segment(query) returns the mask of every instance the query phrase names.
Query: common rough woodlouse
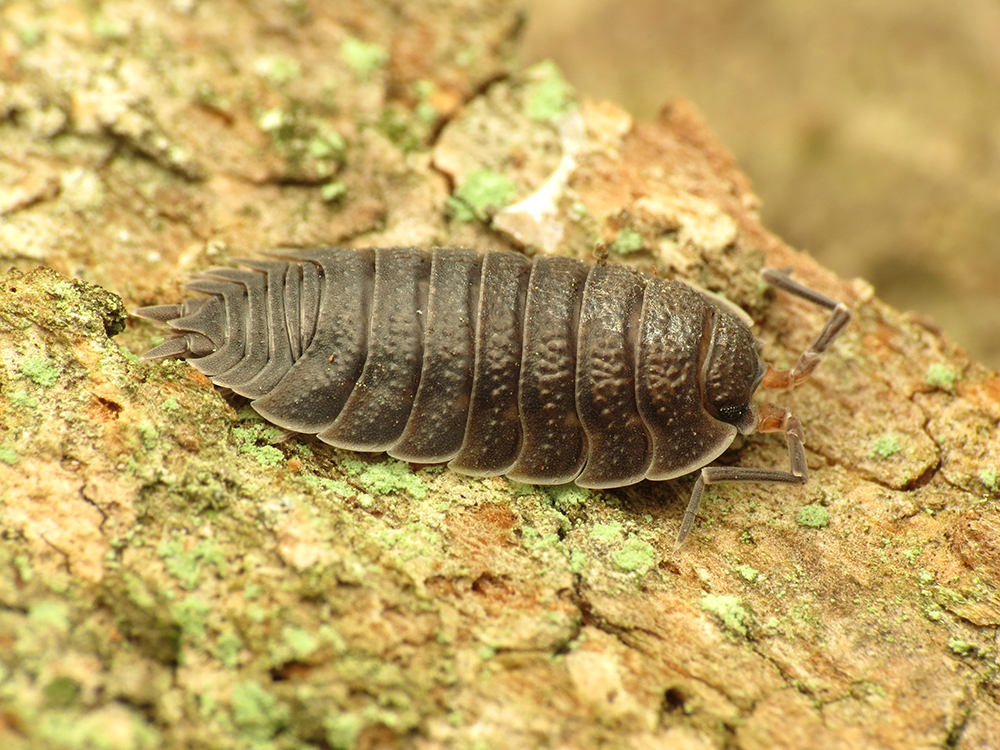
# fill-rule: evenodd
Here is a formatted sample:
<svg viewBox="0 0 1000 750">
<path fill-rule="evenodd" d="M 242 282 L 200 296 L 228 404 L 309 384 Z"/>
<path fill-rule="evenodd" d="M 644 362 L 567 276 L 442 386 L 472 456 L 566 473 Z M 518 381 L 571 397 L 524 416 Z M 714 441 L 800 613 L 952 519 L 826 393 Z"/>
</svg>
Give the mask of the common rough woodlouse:
<svg viewBox="0 0 1000 750">
<path fill-rule="evenodd" d="M 213 267 L 184 286 L 207 297 L 137 310 L 138 315 L 167 325 L 174 337 L 144 355 L 144 359 L 184 358 L 218 385 L 246 397 L 263 417 L 286 430 L 314 435 L 337 448 L 382 453 L 416 463 L 447 463 L 452 470 L 476 476 L 501 475 L 535 485 L 574 482 L 589 489 L 625 486 L 644 479 L 665 480 L 700 470 L 677 538 L 679 546 L 691 531 L 705 484 L 752 481 L 797 484 L 808 480 L 801 424 L 788 410 L 766 402 L 758 412 L 750 401 L 758 387 L 791 388 L 807 379 L 851 317 L 848 308 L 791 280 L 785 272 L 769 268 L 761 273 L 768 283 L 832 311 L 824 329 L 791 371 L 764 366 L 749 328 L 728 305 L 695 288 L 611 264 L 590 265 L 565 257 L 528 257 L 513 252 L 479 252 L 461 248 L 370 248 L 290 250 L 271 260 L 237 260 L 245 269 Z M 790 470 L 709 466 L 740 433 L 784 432 L 789 449 Z"/>
</svg>

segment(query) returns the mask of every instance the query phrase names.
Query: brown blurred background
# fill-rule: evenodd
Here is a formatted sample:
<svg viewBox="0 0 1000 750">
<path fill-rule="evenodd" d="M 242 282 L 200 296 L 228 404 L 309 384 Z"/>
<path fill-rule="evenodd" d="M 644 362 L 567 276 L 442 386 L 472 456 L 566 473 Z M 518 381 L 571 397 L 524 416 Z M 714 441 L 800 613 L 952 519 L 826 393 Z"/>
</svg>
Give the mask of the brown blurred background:
<svg viewBox="0 0 1000 750">
<path fill-rule="evenodd" d="M 529 14 L 525 61 L 553 58 L 580 92 L 620 102 L 639 118 L 651 118 L 671 97 L 684 96 L 694 102 L 752 180 L 762 200 L 764 223 L 792 244 L 807 251 L 844 276 L 864 276 L 891 304 L 929 316 L 980 360 L 1000 369 L 1000 5 L 994 0 L 845 0 L 837 4 L 788 0 L 524 0 Z"/>
</svg>

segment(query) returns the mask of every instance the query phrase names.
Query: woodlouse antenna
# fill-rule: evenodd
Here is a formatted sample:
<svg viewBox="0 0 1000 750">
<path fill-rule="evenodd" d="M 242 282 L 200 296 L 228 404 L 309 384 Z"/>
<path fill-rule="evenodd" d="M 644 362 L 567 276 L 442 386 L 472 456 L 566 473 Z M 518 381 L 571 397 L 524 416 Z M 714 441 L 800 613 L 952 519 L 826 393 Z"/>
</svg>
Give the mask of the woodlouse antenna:
<svg viewBox="0 0 1000 750">
<path fill-rule="evenodd" d="M 809 378 L 819 364 L 825 351 L 851 320 L 851 312 L 846 306 L 794 281 L 789 277 L 787 269 L 766 268 L 761 273 L 761 277 L 773 286 L 800 297 L 819 306 L 832 310 L 830 318 L 810 348 L 801 354 L 795 368 L 791 370 L 777 370 L 768 364 L 768 371 L 762 382 L 763 387 L 777 390 L 790 389 L 799 385 Z"/>
<path fill-rule="evenodd" d="M 756 431 L 761 433 L 784 432 L 789 451 L 790 471 L 783 471 L 774 469 L 712 466 L 702 468 L 694 486 L 674 547 L 675 551 L 681 547 L 693 528 L 705 485 L 726 482 L 762 482 L 786 484 L 804 484 L 808 479 L 802 427 L 797 417 L 786 409 L 771 403 L 764 403 L 760 409 Z M 795 368 L 788 370 L 777 370 L 769 365 L 761 385 L 770 389 L 789 389 L 799 385 L 810 377 L 820 362 L 824 353 L 851 320 L 851 312 L 846 306 L 792 280 L 787 269 L 766 268 L 760 274 L 771 285 L 832 311 L 824 327 L 814 342 L 799 358 Z"/>
</svg>

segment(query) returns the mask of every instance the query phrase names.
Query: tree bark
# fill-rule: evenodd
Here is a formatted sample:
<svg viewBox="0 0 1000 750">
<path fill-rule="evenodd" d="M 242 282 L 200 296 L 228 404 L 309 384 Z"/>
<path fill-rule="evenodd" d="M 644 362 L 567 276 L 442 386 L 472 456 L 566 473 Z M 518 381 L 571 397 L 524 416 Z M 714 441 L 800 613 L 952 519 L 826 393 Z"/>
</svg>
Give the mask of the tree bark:
<svg viewBox="0 0 1000 750">
<path fill-rule="evenodd" d="M 972 362 L 932 325 L 887 307 L 862 280 L 842 281 L 761 227 L 751 186 L 690 104 L 675 101 L 652 123 L 636 123 L 616 105 L 576 95 L 549 64 L 522 70 L 515 61 L 520 15 L 507 2 L 220 2 L 6 4 L 0 10 L 0 252 L 13 265 L 0 290 L 0 524 L 0 744 L 6 747 L 283 747 L 988 748 L 1000 733 L 996 638 L 1000 615 L 1000 376 Z M 855 318 L 808 384 L 776 398 L 804 423 L 811 481 L 800 487 L 718 485 L 709 488 L 694 536 L 677 554 L 672 546 L 693 478 L 604 492 L 523 486 L 335 450 L 313 440 L 283 437 L 247 409 L 228 402 L 185 363 L 137 361 L 160 333 L 126 318 L 125 308 L 176 301 L 187 273 L 275 247 L 333 245 L 461 245 L 593 258 L 602 245 L 615 261 L 696 283 L 739 304 L 755 318 L 765 360 L 788 367 L 822 327 L 825 312 L 760 284 L 762 266 L 791 267 L 797 279 L 852 308 Z M 788 457 L 780 436 L 752 436 L 724 458 L 744 466 L 786 468 Z"/>
</svg>

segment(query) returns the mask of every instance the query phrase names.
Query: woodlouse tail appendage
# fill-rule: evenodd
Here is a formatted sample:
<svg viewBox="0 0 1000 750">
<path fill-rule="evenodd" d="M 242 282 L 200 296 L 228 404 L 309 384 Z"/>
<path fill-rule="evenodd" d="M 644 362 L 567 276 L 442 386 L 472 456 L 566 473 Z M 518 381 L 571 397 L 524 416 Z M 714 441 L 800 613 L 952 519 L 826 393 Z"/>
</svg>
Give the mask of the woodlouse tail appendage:
<svg viewBox="0 0 1000 750">
<path fill-rule="evenodd" d="M 692 529 L 700 504 L 705 485 L 726 482 L 762 482 L 788 484 L 804 484 L 808 479 L 802 427 L 798 419 L 786 409 L 771 403 L 763 403 L 758 415 L 757 432 L 781 432 L 785 435 L 790 457 L 790 470 L 786 472 L 774 469 L 711 466 L 702 468 L 694 486 L 675 545 L 675 551 L 684 543 Z M 830 310 L 831 314 L 820 334 L 809 348 L 801 354 L 795 367 L 790 370 L 776 370 L 770 364 L 760 385 L 769 389 L 790 389 L 806 381 L 818 366 L 824 353 L 851 320 L 851 312 L 846 306 L 792 280 L 786 270 L 766 268 L 761 273 L 762 278 L 773 286 Z"/>
</svg>

